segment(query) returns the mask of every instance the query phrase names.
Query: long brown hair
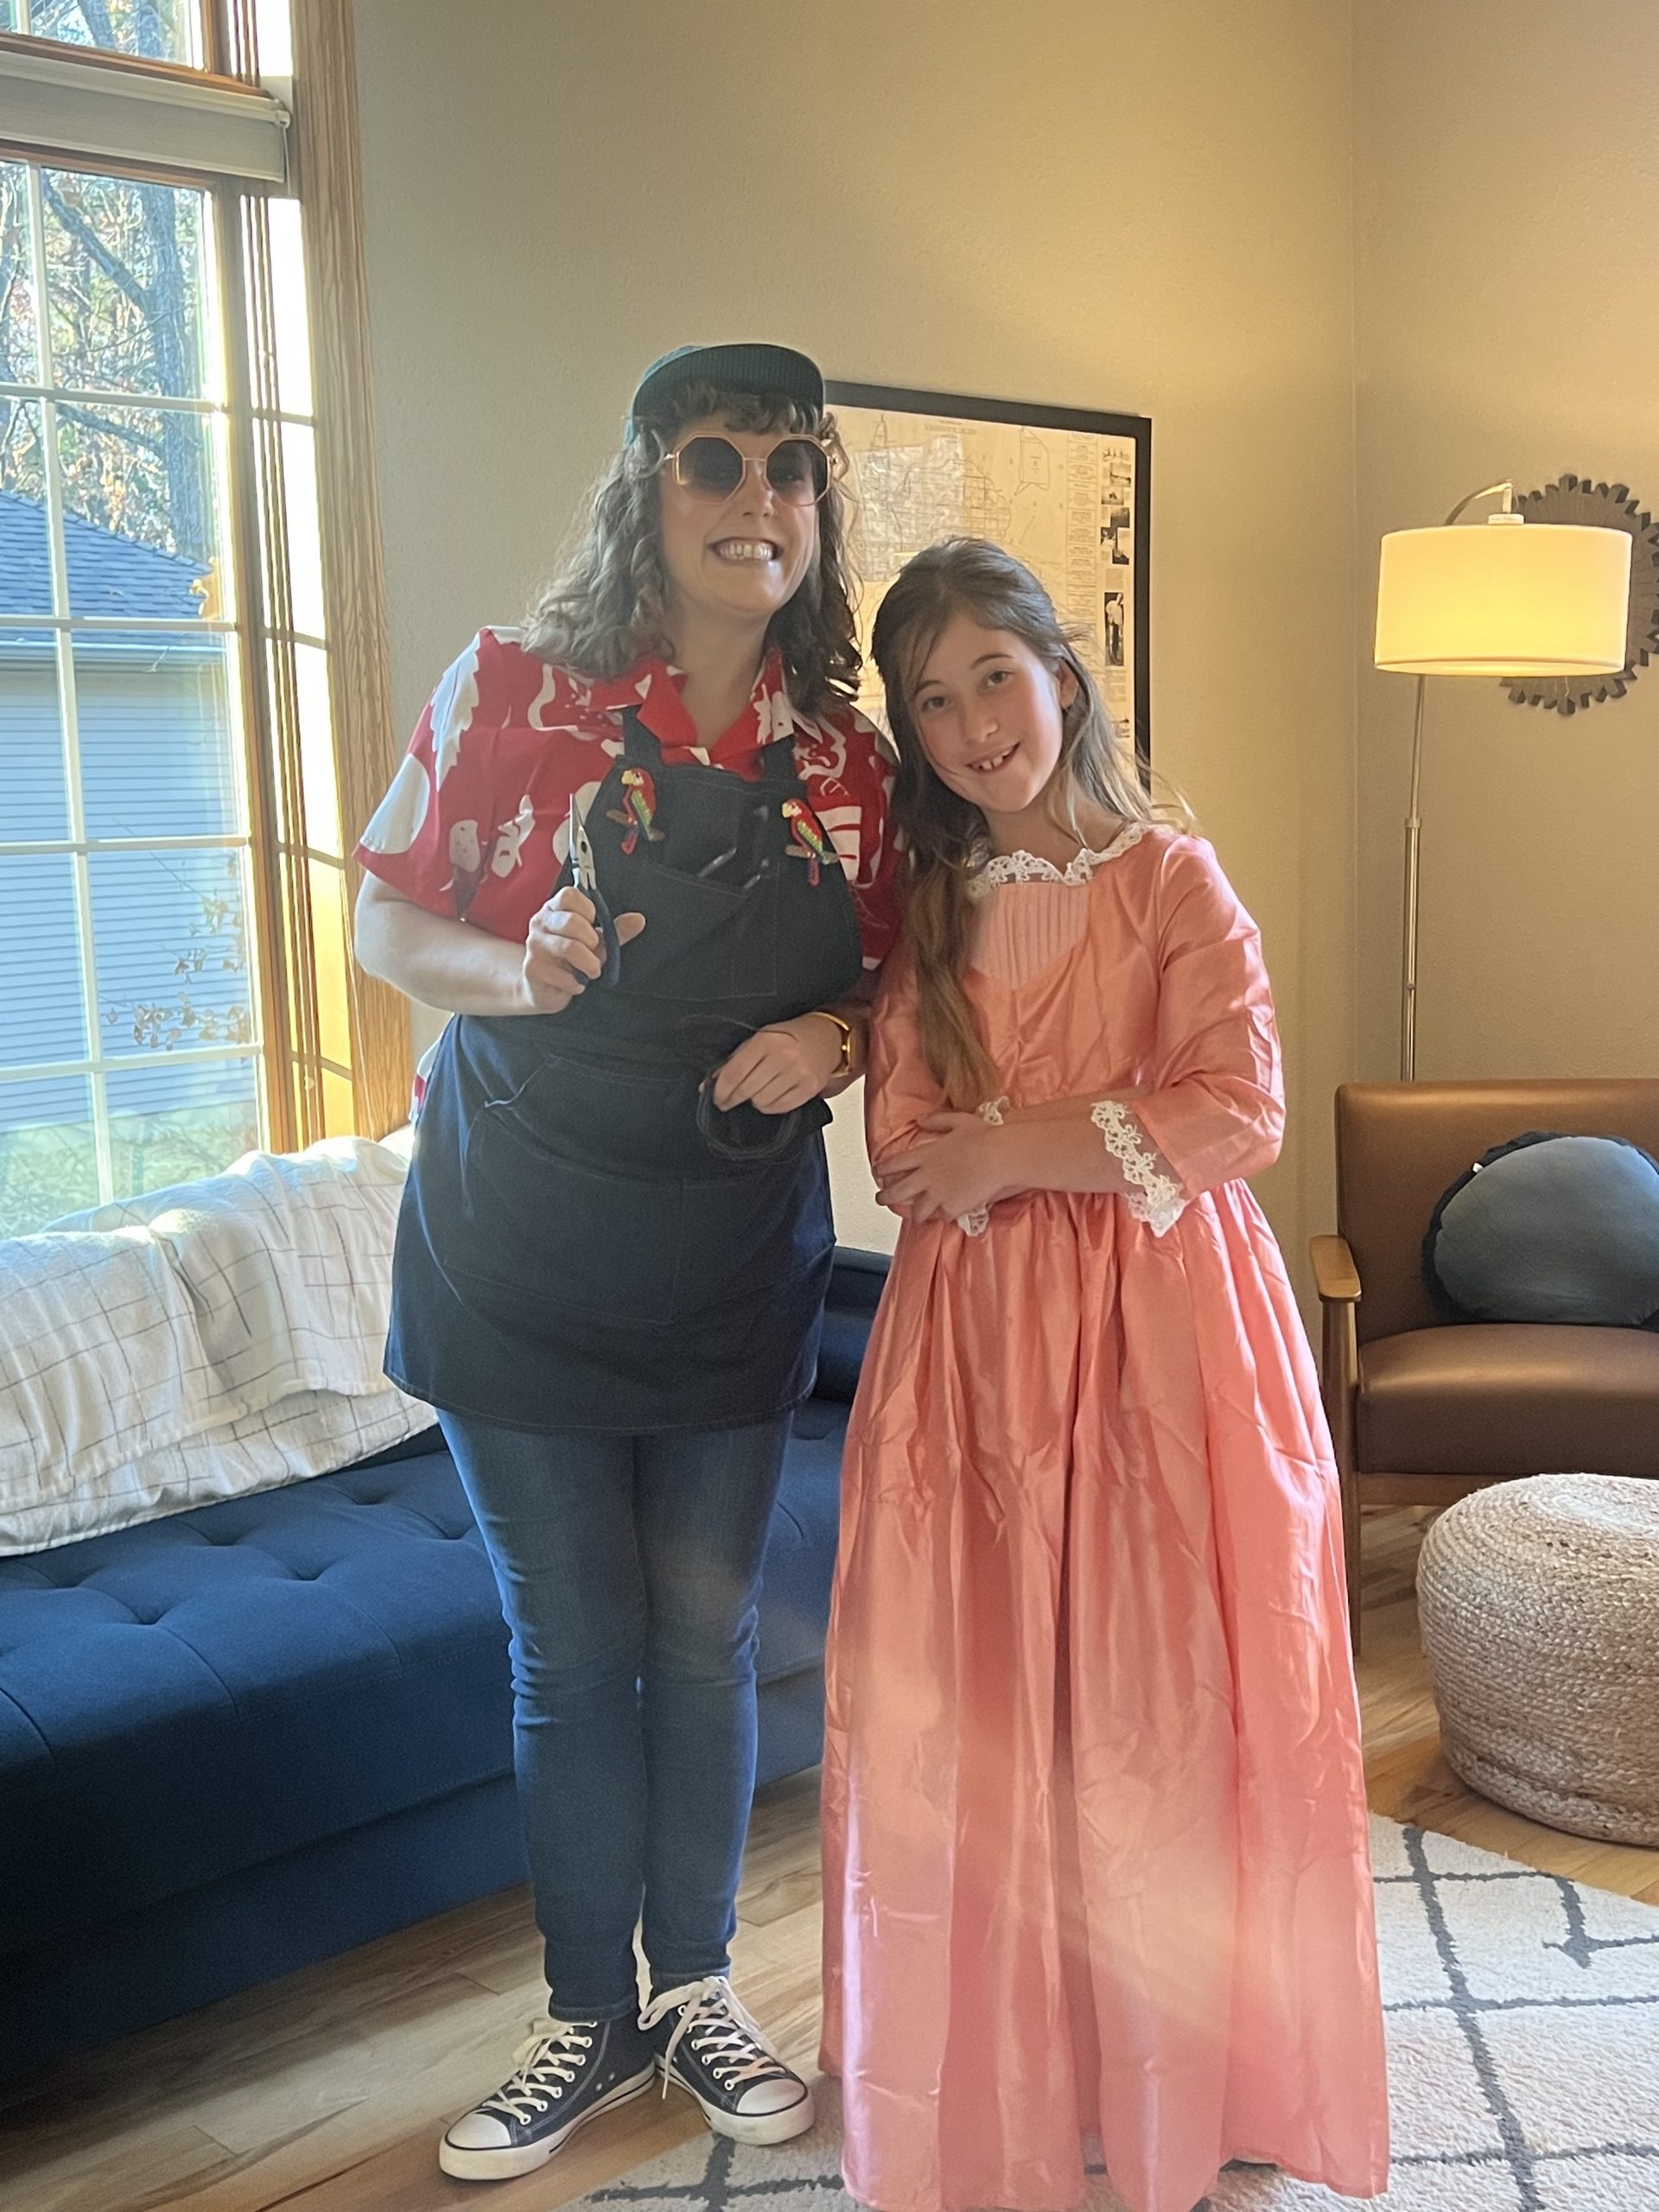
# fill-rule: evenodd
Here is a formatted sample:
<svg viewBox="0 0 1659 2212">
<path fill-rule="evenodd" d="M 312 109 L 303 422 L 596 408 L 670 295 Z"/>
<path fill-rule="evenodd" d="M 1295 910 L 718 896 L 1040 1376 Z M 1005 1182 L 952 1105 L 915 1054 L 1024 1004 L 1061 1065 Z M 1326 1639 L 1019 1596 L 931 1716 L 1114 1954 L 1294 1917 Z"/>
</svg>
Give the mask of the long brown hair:
<svg viewBox="0 0 1659 2212">
<path fill-rule="evenodd" d="M 732 429 L 798 431 L 826 438 L 834 458 L 841 454 L 832 416 L 794 403 L 701 385 L 673 393 L 660 413 L 634 423 L 630 436 L 599 478 L 558 572 L 539 594 L 527 619 L 524 641 L 530 652 L 588 676 L 620 676 L 644 655 L 672 650 L 664 629 L 667 594 L 658 521 L 660 472 L 683 425 L 705 416 L 721 417 Z M 810 715 L 853 697 L 861 665 L 850 595 L 844 497 L 835 473 L 818 509 L 818 552 L 797 592 L 772 620 L 767 639 L 780 650 L 791 701 Z"/>
<path fill-rule="evenodd" d="M 1147 791 L 1077 646 L 1080 632 L 1062 624 L 1043 585 L 1020 562 L 986 540 L 956 537 L 934 544 L 906 563 L 883 600 L 874 626 L 872 652 L 885 687 L 887 717 L 899 757 L 891 816 L 906 849 L 904 883 L 906 938 L 916 969 L 920 1037 L 927 1065 L 953 1107 L 969 1111 L 995 1096 L 1001 1086 L 961 981 L 969 942 L 973 879 L 993 856 L 989 830 L 981 809 L 947 787 L 929 764 L 911 712 L 910 695 L 938 638 L 956 617 L 1019 637 L 1056 678 L 1068 667 L 1076 679 L 1076 695 L 1063 714 L 1059 761 L 1051 788 L 1057 824 L 1086 842 L 1079 820 L 1084 809 L 1108 813 L 1127 823 L 1188 820 L 1184 806 L 1156 803 Z"/>
</svg>

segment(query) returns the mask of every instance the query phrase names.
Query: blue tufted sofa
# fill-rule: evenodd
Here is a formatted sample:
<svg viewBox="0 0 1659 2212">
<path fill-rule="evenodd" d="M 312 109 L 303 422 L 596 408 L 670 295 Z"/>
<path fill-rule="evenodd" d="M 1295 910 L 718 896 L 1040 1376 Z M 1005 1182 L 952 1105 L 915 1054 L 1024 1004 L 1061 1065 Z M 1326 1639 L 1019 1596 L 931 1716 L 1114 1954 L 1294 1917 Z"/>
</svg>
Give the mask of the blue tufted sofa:
<svg viewBox="0 0 1659 2212">
<path fill-rule="evenodd" d="M 0 1563 L 0 2079 L 164 2018 L 525 1878 L 513 1789 L 507 1644 L 491 1573 L 452 1463 L 435 1429 L 356 1467 Z M 769 1542 L 761 1621 L 761 1781 L 815 1764 L 822 1732 L 822 1657 L 836 1532 L 842 1436 L 887 1262 L 871 1254 L 838 1254 L 814 1396 L 799 1412 Z"/>
</svg>

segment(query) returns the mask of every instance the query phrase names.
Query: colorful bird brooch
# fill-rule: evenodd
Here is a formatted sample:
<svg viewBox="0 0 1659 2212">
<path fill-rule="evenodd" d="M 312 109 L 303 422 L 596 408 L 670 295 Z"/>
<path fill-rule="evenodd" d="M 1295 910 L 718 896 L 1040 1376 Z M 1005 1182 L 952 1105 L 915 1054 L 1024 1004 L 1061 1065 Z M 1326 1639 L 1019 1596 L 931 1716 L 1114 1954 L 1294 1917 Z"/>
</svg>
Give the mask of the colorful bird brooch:
<svg viewBox="0 0 1659 2212">
<path fill-rule="evenodd" d="M 816 888 L 819 882 L 821 868 L 839 865 L 837 853 L 811 808 L 803 800 L 792 798 L 783 802 L 782 811 L 795 840 L 787 849 L 791 856 L 804 860 L 808 863 L 810 884 Z"/>
<path fill-rule="evenodd" d="M 630 766 L 622 771 L 623 804 L 620 810 L 607 810 L 607 818 L 623 826 L 627 833 L 620 842 L 620 851 L 626 855 L 632 855 L 642 833 L 649 844 L 664 842 L 664 833 L 655 826 L 656 797 L 653 780 L 647 770 Z"/>
</svg>

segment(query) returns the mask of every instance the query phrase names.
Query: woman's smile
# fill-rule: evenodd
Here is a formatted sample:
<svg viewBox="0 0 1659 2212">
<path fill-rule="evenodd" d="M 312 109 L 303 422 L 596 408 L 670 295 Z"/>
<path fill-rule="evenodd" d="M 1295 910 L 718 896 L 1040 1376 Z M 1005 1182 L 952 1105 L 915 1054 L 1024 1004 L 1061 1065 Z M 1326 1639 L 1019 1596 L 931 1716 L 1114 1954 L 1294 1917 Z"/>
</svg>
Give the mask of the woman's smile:
<svg viewBox="0 0 1659 2212">
<path fill-rule="evenodd" d="M 774 563 L 781 557 L 782 547 L 774 540 L 754 537 L 726 537 L 716 540 L 711 549 L 716 558 L 733 565 Z"/>
</svg>

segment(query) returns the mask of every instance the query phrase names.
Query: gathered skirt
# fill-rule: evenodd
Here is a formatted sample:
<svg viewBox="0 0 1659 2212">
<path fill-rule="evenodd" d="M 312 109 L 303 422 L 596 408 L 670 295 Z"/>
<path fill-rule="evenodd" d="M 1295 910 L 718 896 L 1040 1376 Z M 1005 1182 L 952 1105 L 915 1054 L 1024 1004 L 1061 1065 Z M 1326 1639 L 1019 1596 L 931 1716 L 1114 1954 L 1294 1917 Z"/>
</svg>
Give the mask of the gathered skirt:
<svg viewBox="0 0 1659 2212">
<path fill-rule="evenodd" d="M 824 1791 L 826 2070 L 842 2076 L 849 2190 L 880 2212 L 1064 2212 L 1085 2195 L 1085 2145 L 1095 2139 L 1128 2212 L 1189 2212 L 1230 2158 L 1257 2159 L 1355 2197 L 1387 2185 L 1387 2092 L 1357 1710 L 1348 1642 L 1338 1489 L 1311 1357 L 1276 1244 L 1247 1185 L 1234 1183 L 1194 1201 L 1161 1238 L 1111 1198 L 1033 1192 L 998 1207 L 991 1233 L 972 1239 L 948 1223 L 906 1228 L 873 1337 L 847 1442 L 842 1546 L 830 1646 Z"/>
</svg>

